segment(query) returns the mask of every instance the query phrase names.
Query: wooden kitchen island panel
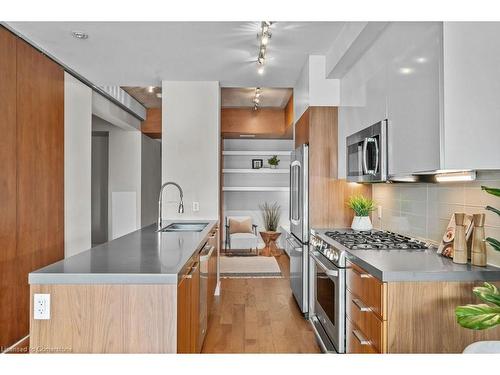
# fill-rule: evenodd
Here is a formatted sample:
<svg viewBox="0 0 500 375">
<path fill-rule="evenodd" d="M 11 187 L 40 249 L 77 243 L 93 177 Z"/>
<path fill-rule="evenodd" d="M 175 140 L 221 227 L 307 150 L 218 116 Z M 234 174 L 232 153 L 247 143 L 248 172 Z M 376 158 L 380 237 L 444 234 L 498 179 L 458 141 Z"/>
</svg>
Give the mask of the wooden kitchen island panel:
<svg viewBox="0 0 500 375">
<path fill-rule="evenodd" d="M 463 328 L 456 322 L 455 309 L 459 305 L 484 303 L 473 295 L 472 288 L 484 284 L 481 282 L 431 282 L 388 282 L 388 311 L 387 340 L 389 353 L 460 353 L 471 343 L 484 340 L 500 340 L 500 327 L 480 331 Z M 500 282 L 495 282 L 496 287 L 500 287 Z"/>
<path fill-rule="evenodd" d="M 177 310 L 176 305 L 177 285 L 122 285 L 118 284 L 98 285 L 69 285 L 31 285 L 31 302 L 35 293 L 47 293 L 51 295 L 51 313 L 50 320 L 31 320 L 30 348 L 31 352 L 80 353 L 177 353 Z"/>
</svg>

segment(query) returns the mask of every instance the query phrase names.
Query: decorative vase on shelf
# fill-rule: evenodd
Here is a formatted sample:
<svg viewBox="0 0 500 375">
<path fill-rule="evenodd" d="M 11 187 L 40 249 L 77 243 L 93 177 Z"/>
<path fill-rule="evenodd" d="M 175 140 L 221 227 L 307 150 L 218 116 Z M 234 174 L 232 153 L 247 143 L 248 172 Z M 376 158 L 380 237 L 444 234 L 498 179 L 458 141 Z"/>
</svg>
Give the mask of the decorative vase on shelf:
<svg viewBox="0 0 500 375">
<path fill-rule="evenodd" d="M 351 227 L 353 230 L 360 231 L 369 231 L 373 229 L 373 224 L 372 226 L 371 220 L 369 216 L 354 216 Z"/>
<path fill-rule="evenodd" d="M 276 169 L 278 167 L 275 165 L 270 165 L 271 170 L 272 169 Z"/>
</svg>

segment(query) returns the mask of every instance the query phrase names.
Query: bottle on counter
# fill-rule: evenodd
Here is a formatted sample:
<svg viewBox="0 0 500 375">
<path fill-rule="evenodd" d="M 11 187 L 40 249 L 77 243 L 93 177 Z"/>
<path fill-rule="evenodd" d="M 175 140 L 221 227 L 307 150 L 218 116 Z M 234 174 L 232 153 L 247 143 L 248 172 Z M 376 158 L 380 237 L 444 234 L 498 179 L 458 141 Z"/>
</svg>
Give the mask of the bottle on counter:
<svg viewBox="0 0 500 375">
<path fill-rule="evenodd" d="M 465 227 L 464 223 L 466 214 L 464 213 L 455 213 L 455 227 L 456 225 L 453 247 L 453 262 L 460 264 L 466 264 L 468 260 L 467 243 L 466 238 Z"/>
<path fill-rule="evenodd" d="M 474 223 L 472 244 L 471 261 L 472 264 L 478 266 L 486 266 L 487 262 L 487 257 L 484 226 L 485 220 L 485 214 L 473 214 L 473 223 Z"/>
</svg>

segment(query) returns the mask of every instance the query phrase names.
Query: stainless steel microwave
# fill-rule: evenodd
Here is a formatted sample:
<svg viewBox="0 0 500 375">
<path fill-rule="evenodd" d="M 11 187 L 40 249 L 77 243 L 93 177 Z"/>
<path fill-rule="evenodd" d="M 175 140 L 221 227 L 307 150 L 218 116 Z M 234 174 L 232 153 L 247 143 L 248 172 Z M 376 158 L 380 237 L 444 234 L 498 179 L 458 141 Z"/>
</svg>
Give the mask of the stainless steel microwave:
<svg viewBox="0 0 500 375">
<path fill-rule="evenodd" d="M 383 120 L 371 126 L 353 134 L 347 137 L 346 154 L 347 152 L 347 180 L 354 182 L 381 182 L 387 180 L 388 159 L 387 144 L 387 120 Z"/>
</svg>

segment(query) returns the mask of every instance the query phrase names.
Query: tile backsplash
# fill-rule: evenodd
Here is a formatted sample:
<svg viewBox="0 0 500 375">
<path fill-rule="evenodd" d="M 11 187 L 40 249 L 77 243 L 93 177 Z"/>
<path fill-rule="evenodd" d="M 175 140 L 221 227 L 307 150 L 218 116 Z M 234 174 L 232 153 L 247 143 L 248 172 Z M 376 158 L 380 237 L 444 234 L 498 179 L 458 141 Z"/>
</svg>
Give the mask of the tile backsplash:
<svg viewBox="0 0 500 375">
<path fill-rule="evenodd" d="M 486 213 L 485 229 L 486 235 L 500 240 L 500 216 L 485 210 L 485 206 L 490 205 L 500 209 L 500 198 L 491 195 L 481 190 L 481 185 L 500 188 L 500 171 L 478 172 L 476 181 L 470 182 L 441 183 L 435 184 L 373 184 L 373 198 L 378 206 L 382 206 L 382 218 L 378 217 L 377 210 L 373 212 L 372 217 L 373 224 L 376 229 L 388 230 L 423 239 L 439 242 L 443 235 L 451 217 L 454 212 L 477 213 Z M 488 263 L 493 265 L 500 266 L 500 253 L 488 246 Z"/>
</svg>

